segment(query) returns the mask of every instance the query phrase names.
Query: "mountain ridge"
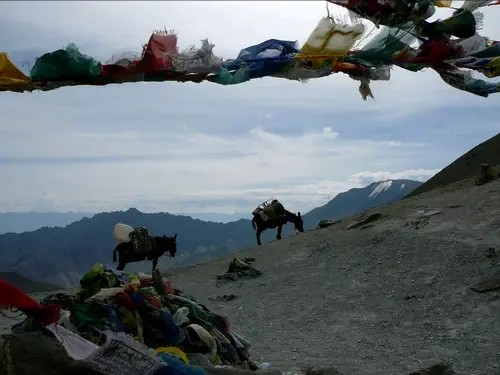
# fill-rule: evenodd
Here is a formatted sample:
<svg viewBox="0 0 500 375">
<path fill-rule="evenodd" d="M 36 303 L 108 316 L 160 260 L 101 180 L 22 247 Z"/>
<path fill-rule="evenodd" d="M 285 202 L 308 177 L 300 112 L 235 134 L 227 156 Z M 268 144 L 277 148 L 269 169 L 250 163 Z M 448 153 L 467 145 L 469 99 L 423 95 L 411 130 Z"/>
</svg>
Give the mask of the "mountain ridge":
<svg viewBox="0 0 500 375">
<path fill-rule="evenodd" d="M 38 212 L 29 212 L 0 212 L 0 235 L 10 233 L 20 234 L 21 233 L 34 231 L 38 229 L 46 227 L 50 228 L 57 227 L 64 227 L 85 217 L 90 218 L 98 213 L 73 211 L 59 212 L 54 211 Z M 240 213 L 228 214 L 230 213 L 218 213 L 214 212 L 200 213 L 170 213 L 179 216 L 189 216 L 195 219 L 199 219 L 206 222 L 225 223 L 235 222 L 242 218 L 249 218 L 251 213 L 244 214 Z"/>
<path fill-rule="evenodd" d="M 75 221 L 77 221 L 85 217 L 92 217 L 95 213 L 70 211 L 68 212 L 0 212 L 0 234 L 13 233 L 20 233 L 32 231 L 45 227 L 63 227 Z"/>
</svg>

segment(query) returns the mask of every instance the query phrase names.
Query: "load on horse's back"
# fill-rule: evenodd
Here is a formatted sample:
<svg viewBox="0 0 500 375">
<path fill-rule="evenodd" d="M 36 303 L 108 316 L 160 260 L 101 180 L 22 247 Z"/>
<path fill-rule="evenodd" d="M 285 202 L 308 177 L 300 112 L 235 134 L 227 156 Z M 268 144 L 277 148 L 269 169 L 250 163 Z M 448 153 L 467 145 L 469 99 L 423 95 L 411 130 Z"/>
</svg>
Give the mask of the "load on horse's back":
<svg viewBox="0 0 500 375">
<path fill-rule="evenodd" d="M 285 215 L 285 208 L 278 200 L 274 199 L 271 202 L 267 201 L 259 205 L 252 213 L 255 217 L 258 213 L 265 222 L 276 222 L 279 218 L 281 216 Z"/>
<path fill-rule="evenodd" d="M 115 248 L 113 254 L 113 262 L 117 262 L 117 252 L 118 254 L 118 263 L 117 270 L 123 271 L 125 267 L 128 263 L 146 260 L 153 260 L 153 271 L 155 270 L 159 259 L 164 253 L 168 251 L 171 257 L 175 257 L 176 251 L 176 244 L 177 232 L 173 237 L 161 236 L 163 237 L 150 236 L 146 227 L 133 228 L 125 224 L 119 223 L 115 225 L 113 232 L 113 238 L 120 243 Z"/>
<path fill-rule="evenodd" d="M 267 201 L 257 206 L 252 213 L 253 217 L 252 222 L 252 227 L 256 230 L 257 244 L 261 246 L 260 234 L 266 229 L 272 229 L 278 227 L 276 239 L 281 240 L 282 227 L 289 222 L 293 223 L 296 231 L 303 232 L 303 222 L 299 211 L 296 215 L 286 210 L 282 204 L 276 199 L 270 201 L 272 202 Z"/>
</svg>

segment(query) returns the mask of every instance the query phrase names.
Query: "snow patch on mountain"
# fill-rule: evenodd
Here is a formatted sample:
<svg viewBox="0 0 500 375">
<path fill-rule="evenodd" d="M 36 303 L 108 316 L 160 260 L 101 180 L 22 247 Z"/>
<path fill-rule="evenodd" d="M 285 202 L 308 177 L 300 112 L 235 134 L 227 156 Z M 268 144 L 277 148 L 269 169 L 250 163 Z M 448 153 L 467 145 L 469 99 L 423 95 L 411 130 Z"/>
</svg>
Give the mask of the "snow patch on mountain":
<svg viewBox="0 0 500 375">
<path fill-rule="evenodd" d="M 370 198 L 374 198 L 379 194 L 387 190 L 391 187 L 393 182 L 392 180 L 387 180 L 389 181 L 385 181 L 381 182 L 377 185 L 369 196 Z"/>
<path fill-rule="evenodd" d="M 405 184 L 402 184 L 400 188 L 400 190 L 403 190 L 405 188 Z"/>
</svg>

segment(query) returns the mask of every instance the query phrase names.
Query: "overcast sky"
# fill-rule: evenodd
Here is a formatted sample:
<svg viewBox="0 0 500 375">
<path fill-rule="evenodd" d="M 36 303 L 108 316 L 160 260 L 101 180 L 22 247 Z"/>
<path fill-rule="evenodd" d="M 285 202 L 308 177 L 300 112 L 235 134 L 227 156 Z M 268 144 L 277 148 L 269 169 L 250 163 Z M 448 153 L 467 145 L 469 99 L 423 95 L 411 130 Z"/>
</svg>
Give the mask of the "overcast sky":
<svg viewBox="0 0 500 375">
<path fill-rule="evenodd" d="M 396 67 L 389 82 L 372 83 L 375 100 L 362 101 L 358 91 L 358 83 L 341 74 L 302 83 L 267 77 L 231 87 L 208 83 L 148 83 L 66 88 L 44 93 L 0 93 L 0 152 L 0 211 L 88 211 L 119 210 L 134 207 L 144 211 L 195 212 L 240 212 L 247 215 L 258 203 L 276 196 L 291 210 L 304 212 L 327 201 L 340 192 L 383 179 L 404 178 L 425 180 L 472 147 L 497 133 L 500 126 L 497 113 L 500 102 L 500 94 L 485 99 L 451 88 L 432 70 L 412 74 Z M 153 30 L 165 27 L 179 31 L 179 47 L 183 48 L 207 38 L 215 45 L 215 54 L 226 58 L 235 57 L 242 48 L 273 38 L 299 41 L 302 45 L 326 10 L 323 1 L 238 2 L 234 1 L 206 2 L 117 2 L 3 2 L 0 14 L 0 46 L 16 61 L 29 60 L 74 42 L 86 53 L 105 60 L 117 52 L 138 51 Z M 485 16 L 482 34 L 500 40 L 500 6 L 483 8 Z M 330 13 L 342 12 L 341 8 L 330 5 Z M 445 17 L 449 10 L 438 14 Z"/>
</svg>

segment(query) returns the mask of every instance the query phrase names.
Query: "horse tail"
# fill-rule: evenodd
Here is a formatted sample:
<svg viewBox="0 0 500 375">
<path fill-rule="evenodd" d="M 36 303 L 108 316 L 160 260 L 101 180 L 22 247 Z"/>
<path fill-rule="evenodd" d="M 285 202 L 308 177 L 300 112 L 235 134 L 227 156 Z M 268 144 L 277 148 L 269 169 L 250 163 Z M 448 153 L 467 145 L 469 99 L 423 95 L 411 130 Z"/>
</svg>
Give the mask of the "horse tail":
<svg viewBox="0 0 500 375">
<path fill-rule="evenodd" d="M 118 246 L 120 245 L 117 245 L 114 250 L 113 255 L 113 262 L 115 263 L 117 260 L 117 254 Z"/>
<path fill-rule="evenodd" d="M 255 231 L 256 228 L 256 222 L 255 215 L 252 219 L 252 226 Z"/>
</svg>

